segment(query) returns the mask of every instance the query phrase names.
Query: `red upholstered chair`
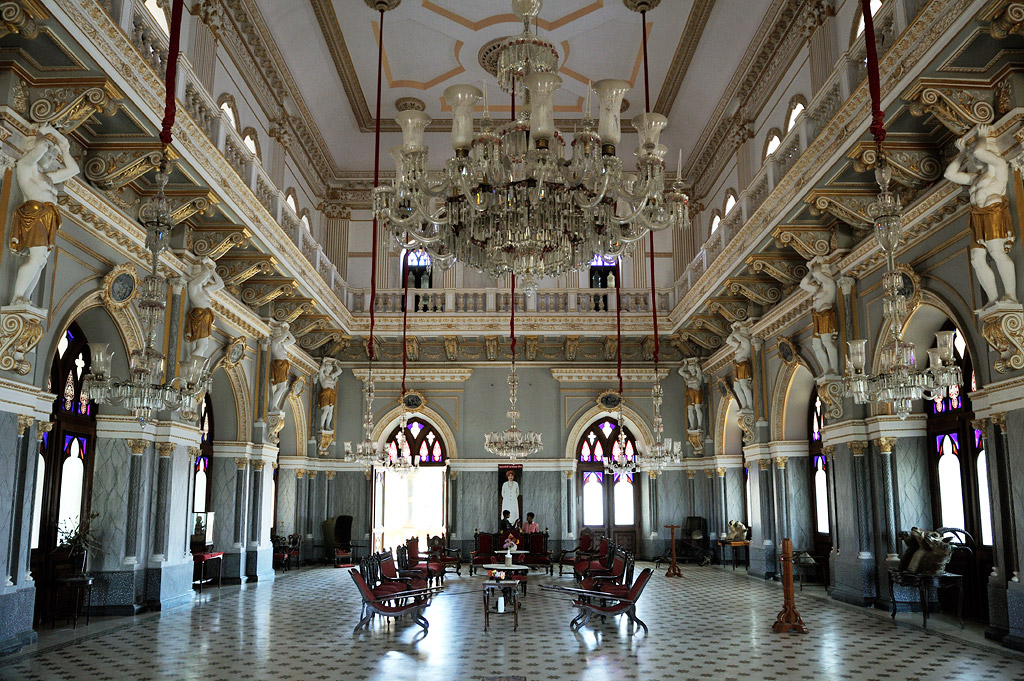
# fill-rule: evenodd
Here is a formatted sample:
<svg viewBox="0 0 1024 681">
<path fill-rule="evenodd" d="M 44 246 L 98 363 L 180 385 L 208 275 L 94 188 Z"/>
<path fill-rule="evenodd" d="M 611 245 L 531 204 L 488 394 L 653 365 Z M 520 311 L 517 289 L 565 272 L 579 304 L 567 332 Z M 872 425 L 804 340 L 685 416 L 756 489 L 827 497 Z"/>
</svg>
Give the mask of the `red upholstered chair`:
<svg viewBox="0 0 1024 681">
<path fill-rule="evenodd" d="M 405 601 L 400 603 L 395 602 L 393 596 L 386 597 L 375 595 L 358 571 L 354 568 L 349 570 L 362 599 L 363 615 L 353 631 L 354 634 L 362 627 L 368 627 L 374 614 L 395 618 L 407 614 L 413 614 L 413 621 L 427 631 L 430 626 L 423 613 L 429 604 L 430 590 L 412 590 L 404 593 Z"/>
<path fill-rule="evenodd" d="M 570 624 L 570 629 L 577 630 L 587 624 L 594 614 L 603 616 L 626 614 L 631 621 L 643 628 L 644 632 L 648 634 L 648 629 L 645 623 L 636 616 L 635 606 L 653 573 L 652 569 L 646 567 L 624 597 L 610 595 L 599 603 L 592 602 L 590 598 L 582 597 L 574 601 L 573 605 L 578 608 L 579 613 Z M 579 590 L 584 594 L 593 594 L 594 592 Z M 612 601 L 609 605 L 607 601 Z"/>
<path fill-rule="evenodd" d="M 563 550 L 558 560 L 559 570 L 560 577 L 563 573 L 563 567 L 568 566 L 574 566 L 582 557 L 585 554 L 589 555 L 593 551 L 594 539 L 592 534 L 589 529 L 583 529 L 580 534 L 580 541 L 578 546 L 568 549 Z"/>
<path fill-rule="evenodd" d="M 445 572 L 454 572 L 461 576 L 461 552 L 457 549 L 448 548 L 447 543 L 447 536 L 441 535 L 432 537 L 428 535 L 429 560 L 441 564 Z"/>
<path fill-rule="evenodd" d="M 470 569 L 470 576 L 474 574 L 477 566 L 486 564 L 497 563 L 497 558 L 495 551 L 494 535 L 490 533 L 481 533 L 477 529 L 474 533 L 475 549 L 471 552 Z"/>
<path fill-rule="evenodd" d="M 553 574 L 553 565 L 551 559 L 551 553 L 547 546 L 548 540 L 548 531 L 543 532 L 537 532 L 524 535 L 524 548 L 530 552 L 523 556 L 523 563 L 533 568 L 546 569 L 549 574 Z"/>
<path fill-rule="evenodd" d="M 424 569 L 427 571 L 426 578 L 428 582 L 437 579 L 443 582 L 444 569 L 441 563 L 429 560 L 429 556 L 421 554 L 419 550 L 419 541 L 418 537 L 412 537 L 406 540 L 406 549 L 408 553 L 408 557 L 409 569 L 417 570 Z"/>
<path fill-rule="evenodd" d="M 418 571 L 413 572 L 399 571 L 393 558 L 391 551 L 377 553 L 375 556 L 379 569 L 381 583 L 401 583 L 412 589 L 425 589 L 428 585 L 426 579 L 420 577 Z"/>
<path fill-rule="evenodd" d="M 634 561 L 634 555 L 621 549 L 615 549 L 610 569 L 606 571 L 602 569 L 593 571 L 588 570 L 581 582 L 580 586 L 584 589 L 624 595 L 628 590 L 629 582 L 626 578 L 627 570 L 631 581 Z"/>
<path fill-rule="evenodd" d="M 580 554 L 583 556 L 574 565 L 574 575 L 577 581 L 581 581 L 586 571 L 598 571 L 602 569 L 610 569 L 612 558 L 609 541 L 606 537 L 602 537 L 598 543 L 598 548 L 594 553 L 588 554 Z"/>
</svg>

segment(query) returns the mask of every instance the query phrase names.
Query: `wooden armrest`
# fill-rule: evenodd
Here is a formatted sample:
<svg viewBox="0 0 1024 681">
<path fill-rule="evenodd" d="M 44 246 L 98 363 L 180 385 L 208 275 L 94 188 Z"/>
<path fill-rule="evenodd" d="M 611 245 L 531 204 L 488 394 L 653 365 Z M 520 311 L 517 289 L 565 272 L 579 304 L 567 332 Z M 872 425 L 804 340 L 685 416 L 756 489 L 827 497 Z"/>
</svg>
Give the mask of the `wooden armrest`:
<svg viewBox="0 0 1024 681">
<path fill-rule="evenodd" d="M 562 592 L 584 596 L 609 599 L 625 602 L 634 602 L 633 600 L 604 592 L 590 590 L 556 585 L 546 585 L 542 584 L 538 587 L 544 590 L 549 590 Z"/>
</svg>

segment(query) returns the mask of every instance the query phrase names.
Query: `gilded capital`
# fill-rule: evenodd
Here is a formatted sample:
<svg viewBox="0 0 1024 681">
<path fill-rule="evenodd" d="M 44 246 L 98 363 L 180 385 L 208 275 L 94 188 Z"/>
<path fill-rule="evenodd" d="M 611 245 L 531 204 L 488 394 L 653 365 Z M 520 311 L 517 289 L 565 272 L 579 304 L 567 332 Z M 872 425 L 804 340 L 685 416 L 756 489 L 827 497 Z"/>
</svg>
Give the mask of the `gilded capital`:
<svg viewBox="0 0 1024 681">
<path fill-rule="evenodd" d="M 824 445 L 822 448 L 823 453 L 828 457 L 833 457 L 835 453 L 835 445 Z"/>
<path fill-rule="evenodd" d="M 711 478 L 714 476 L 715 470 L 716 469 L 710 468 L 707 468 L 703 469 L 707 478 Z"/>
<path fill-rule="evenodd" d="M 38 424 L 36 433 L 37 441 L 42 441 L 44 435 L 52 430 L 54 423 L 51 421 L 39 421 Z"/>
<path fill-rule="evenodd" d="M 896 444 L 897 438 L 893 437 L 882 437 L 875 440 L 876 443 L 881 453 L 891 454 Z"/>
<path fill-rule="evenodd" d="M 188 450 L 191 461 L 195 461 L 199 457 L 200 453 L 200 448 L 197 446 L 188 446 Z"/>
<path fill-rule="evenodd" d="M 248 463 L 248 459 L 244 457 L 234 457 L 234 462 L 238 470 L 244 470 Z"/>
<path fill-rule="evenodd" d="M 990 416 L 991 421 L 993 425 L 997 426 L 1002 434 L 1005 434 L 1007 429 L 1006 422 L 1006 412 L 998 412 L 1000 413 L 995 413 Z"/>
<path fill-rule="evenodd" d="M 18 436 L 19 438 L 24 436 L 28 429 L 30 429 L 35 419 L 31 416 L 18 414 Z"/>
<path fill-rule="evenodd" d="M 783 456 L 778 456 L 774 458 L 774 460 L 776 465 L 778 469 L 785 469 L 788 462 L 789 457 Z"/>
<path fill-rule="evenodd" d="M 130 449 L 133 455 L 142 455 L 148 446 L 148 441 L 141 439 L 126 439 L 126 442 Z M 166 444 L 165 442 L 160 444 Z"/>
<path fill-rule="evenodd" d="M 658 476 L 659 472 L 654 470 L 647 471 L 649 479 L 656 479 Z"/>
<path fill-rule="evenodd" d="M 329 471 L 325 471 L 325 473 L 327 480 L 332 480 L 336 477 L 337 471 L 331 470 L 327 470 Z"/>
<path fill-rule="evenodd" d="M 450 470 L 449 472 L 449 476 L 451 480 L 456 480 L 458 477 L 458 471 L 456 470 Z"/>
<path fill-rule="evenodd" d="M 253 469 L 257 471 L 262 471 L 265 465 L 266 461 L 262 459 L 254 459 L 252 462 Z"/>
<path fill-rule="evenodd" d="M 849 444 L 851 450 L 854 456 L 858 457 L 863 456 L 867 453 L 868 449 L 868 444 L 864 441 L 851 441 Z"/>
<path fill-rule="evenodd" d="M 563 474 L 567 480 L 571 480 L 573 476 L 574 472 L 571 468 L 567 470 L 563 470 Z"/>
<path fill-rule="evenodd" d="M 162 442 L 160 443 L 156 443 L 155 446 L 159 456 L 163 458 L 171 457 L 174 452 L 175 448 L 175 444 L 170 442 Z"/>
<path fill-rule="evenodd" d="M 304 469 L 298 468 L 300 469 L 295 469 L 295 474 L 298 479 L 304 478 L 306 474 L 306 470 Z"/>
<path fill-rule="evenodd" d="M 760 459 L 757 461 L 759 469 L 763 471 L 768 469 L 771 464 L 771 459 Z"/>
<path fill-rule="evenodd" d="M 972 429 L 981 430 L 983 439 L 985 436 L 985 432 L 987 424 L 987 419 L 985 418 L 970 419 L 970 425 Z"/>
<path fill-rule="evenodd" d="M 686 471 L 686 475 L 688 479 L 693 480 L 695 477 L 696 471 L 692 469 L 687 469 Z"/>
<path fill-rule="evenodd" d="M 719 467 L 715 469 L 718 475 L 718 477 L 722 478 L 725 476 L 726 472 L 726 468 L 724 467 Z"/>
</svg>

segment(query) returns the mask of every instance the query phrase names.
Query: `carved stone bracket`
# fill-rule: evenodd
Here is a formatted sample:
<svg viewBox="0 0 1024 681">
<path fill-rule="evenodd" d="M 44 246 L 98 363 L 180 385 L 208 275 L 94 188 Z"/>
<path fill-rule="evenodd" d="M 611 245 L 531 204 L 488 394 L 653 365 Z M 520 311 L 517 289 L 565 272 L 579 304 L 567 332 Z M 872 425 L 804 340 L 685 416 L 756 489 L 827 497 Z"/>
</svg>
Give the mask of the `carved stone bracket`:
<svg viewBox="0 0 1024 681">
<path fill-rule="evenodd" d="M 755 429 L 755 420 L 752 410 L 747 409 L 739 411 L 738 418 L 738 423 L 743 432 L 742 441 L 745 445 L 754 443 L 756 434 Z"/>
<path fill-rule="evenodd" d="M 723 343 L 723 337 L 714 332 L 706 329 L 683 328 L 679 331 L 679 335 L 683 340 L 697 345 L 711 351 L 715 350 L 721 347 Z"/>
<path fill-rule="evenodd" d="M 943 169 L 939 160 L 931 150 L 906 146 L 887 142 L 885 155 L 892 172 L 892 177 L 894 181 L 908 188 L 919 189 L 926 187 L 938 179 Z M 878 161 L 878 154 L 873 142 L 861 142 L 847 155 L 854 160 L 853 166 L 856 171 L 861 172 L 874 171 Z"/>
<path fill-rule="evenodd" d="M 745 261 L 755 274 L 765 274 L 770 276 L 784 286 L 789 287 L 797 285 L 803 277 L 807 274 L 808 270 L 804 256 L 800 253 L 782 252 L 761 252 L 747 257 Z"/>
<path fill-rule="evenodd" d="M 732 297 L 713 297 L 708 299 L 708 310 L 713 313 L 721 315 L 731 323 L 738 321 L 746 321 L 749 317 L 748 302 L 742 298 Z"/>
<path fill-rule="evenodd" d="M 732 333 L 729 324 L 721 317 L 717 315 L 695 314 L 690 318 L 696 328 L 701 329 L 706 329 L 720 336 L 725 337 Z"/>
<path fill-rule="evenodd" d="M 487 360 L 494 361 L 498 358 L 498 351 L 499 337 L 495 336 L 484 337 L 484 349 Z"/>
<path fill-rule="evenodd" d="M 276 259 L 271 256 L 261 254 L 256 256 L 239 259 L 221 260 L 216 269 L 217 273 L 222 279 L 226 287 L 235 287 L 239 286 L 255 276 L 273 274 L 276 263 Z"/>
<path fill-rule="evenodd" d="M 330 323 L 330 318 L 326 315 L 307 315 L 299 319 L 292 334 L 298 339 L 314 331 L 326 328 Z"/>
<path fill-rule="evenodd" d="M 982 324 L 981 333 L 991 347 L 1001 354 L 994 364 L 994 369 L 1001 374 L 1024 368 L 1024 308 L 1019 303 L 1007 302 L 996 302 L 977 313 Z"/>
<path fill-rule="evenodd" d="M 227 230 L 221 229 L 211 230 L 192 228 L 192 249 L 197 256 L 210 258 L 216 261 L 234 247 L 243 248 L 251 236 L 247 229 L 241 228 Z"/>
<path fill-rule="evenodd" d="M 694 456 L 702 456 L 704 451 L 705 441 L 705 437 L 703 431 L 697 430 L 687 430 L 686 438 L 691 447 Z"/>
<path fill-rule="evenodd" d="M 291 324 L 301 316 L 310 312 L 315 308 L 316 302 L 309 298 L 286 298 L 283 297 L 273 300 L 271 316 L 274 320 Z"/>
<path fill-rule="evenodd" d="M 208 216 L 212 215 L 213 210 L 213 206 L 219 203 L 219 198 L 211 192 L 207 194 L 208 195 L 196 197 L 185 202 L 172 211 L 171 217 L 172 223 L 176 225 L 197 214 L 202 214 Z"/>
<path fill-rule="evenodd" d="M 869 208 L 876 200 L 876 192 L 869 189 L 838 193 L 833 190 L 813 190 L 804 200 L 811 205 L 811 214 L 828 214 L 851 226 L 856 234 L 869 229 L 873 224 L 873 220 L 869 213 Z"/>
<path fill-rule="evenodd" d="M 1012 34 L 1020 34 L 1024 28 L 1024 3 L 1016 2 L 1011 2 L 992 20 L 989 26 L 989 32 L 992 37 L 998 39 L 1003 39 Z"/>
<path fill-rule="evenodd" d="M 31 371 L 32 365 L 24 356 L 33 350 L 40 341 L 44 330 L 42 324 L 47 318 L 47 311 L 28 305 L 12 305 L 0 308 L 0 370 L 13 371 L 21 375 L 26 375 Z"/>
<path fill-rule="evenodd" d="M 459 347 L 459 340 L 457 336 L 444 336 L 443 341 L 444 354 L 448 361 L 455 361 L 458 359 Z"/>
<path fill-rule="evenodd" d="M 268 303 L 282 296 L 289 296 L 295 292 L 298 285 L 293 280 L 272 279 L 251 279 L 242 288 L 240 298 L 244 303 L 253 307 L 258 307 Z"/>
<path fill-rule="evenodd" d="M 316 331 L 312 331 L 307 333 L 298 339 L 298 345 L 303 349 L 307 351 L 315 350 L 331 342 L 343 342 L 347 337 L 342 329 L 337 329 L 329 328 Z"/>
<path fill-rule="evenodd" d="M 809 261 L 817 256 L 827 256 L 836 246 L 837 238 L 834 229 L 810 225 L 778 225 L 771 235 L 781 247 L 789 247 L 796 251 L 802 258 Z"/>
<path fill-rule="evenodd" d="M 539 348 L 539 337 L 535 336 L 528 336 L 524 338 L 524 356 L 526 360 L 533 361 L 537 359 Z"/>
<path fill-rule="evenodd" d="M 958 136 L 963 136 L 976 125 L 993 122 L 995 114 L 994 108 L 989 100 L 992 94 L 989 90 L 973 90 L 960 87 L 940 87 L 919 85 L 904 98 L 910 103 L 909 109 L 911 114 L 915 116 L 930 115 Z"/>
<path fill-rule="evenodd" d="M 280 441 L 280 433 L 285 424 L 285 417 L 284 412 L 279 411 L 268 413 L 266 420 L 267 426 L 267 435 L 268 439 L 271 444 L 278 445 Z"/>
<path fill-rule="evenodd" d="M 49 124 L 66 136 L 84 123 L 95 114 L 101 112 L 107 115 L 116 114 L 120 93 L 109 83 L 104 87 L 92 87 L 84 89 L 66 87 L 45 89 L 40 98 L 33 102 L 29 110 L 29 116 L 32 121 L 39 124 Z"/>
<path fill-rule="evenodd" d="M 818 395 L 823 404 L 826 419 L 834 421 L 840 419 L 844 414 L 843 404 L 844 390 L 842 382 L 838 377 L 822 377 L 817 380 L 817 389 Z"/>
<path fill-rule="evenodd" d="M 756 304 L 767 307 L 778 303 L 782 298 L 782 290 L 779 285 L 771 281 L 757 277 L 750 277 L 742 276 L 728 279 L 726 285 L 730 293 L 744 296 Z"/>
<path fill-rule="evenodd" d="M 419 360 L 420 356 L 420 344 L 418 336 L 410 336 L 406 338 L 406 355 L 408 360 L 414 362 Z"/>
<path fill-rule="evenodd" d="M 317 445 L 317 453 L 321 456 L 328 456 L 330 446 L 334 441 L 335 435 L 334 431 L 322 431 L 318 434 Z"/>
<path fill-rule="evenodd" d="M 606 361 L 610 361 L 616 358 L 618 349 L 618 339 L 609 336 L 604 339 L 603 346 L 603 356 Z"/>
<path fill-rule="evenodd" d="M 113 152 L 99 152 L 88 159 L 83 166 L 83 174 L 94 185 L 103 190 L 112 190 L 129 183 L 153 169 L 158 168 L 162 160 L 162 151 L 155 150 L 139 154 L 131 151 Z"/>
<path fill-rule="evenodd" d="M 685 337 L 681 334 L 676 334 L 668 338 L 668 343 L 680 353 L 684 357 L 692 357 L 696 355 L 697 351 L 693 344 Z"/>
</svg>

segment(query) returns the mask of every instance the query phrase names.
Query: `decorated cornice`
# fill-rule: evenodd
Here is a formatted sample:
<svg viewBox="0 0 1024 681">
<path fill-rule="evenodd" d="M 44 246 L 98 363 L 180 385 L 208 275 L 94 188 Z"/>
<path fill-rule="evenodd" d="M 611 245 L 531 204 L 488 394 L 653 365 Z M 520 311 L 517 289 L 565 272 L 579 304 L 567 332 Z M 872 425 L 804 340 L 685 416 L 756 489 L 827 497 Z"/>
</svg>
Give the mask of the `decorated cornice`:
<svg viewBox="0 0 1024 681">
<path fill-rule="evenodd" d="M 473 369 L 462 367 L 433 367 L 429 368 L 421 367 L 412 367 L 407 369 L 407 381 L 430 383 L 459 383 L 469 380 L 473 373 Z M 375 383 L 400 383 L 402 379 L 402 369 L 398 367 L 374 367 L 373 375 Z M 360 382 L 365 382 L 368 374 L 367 370 L 364 366 L 360 368 L 353 368 L 352 373 Z"/>
<path fill-rule="evenodd" d="M 551 373 L 554 379 L 561 383 L 608 383 L 617 381 L 617 369 L 598 367 L 560 368 L 551 368 Z M 622 377 L 624 382 L 654 382 L 654 368 L 622 368 Z M 658 379 L 665 379 L 668 375 L 670 370 L 658 368 Z"/>
</svg>

